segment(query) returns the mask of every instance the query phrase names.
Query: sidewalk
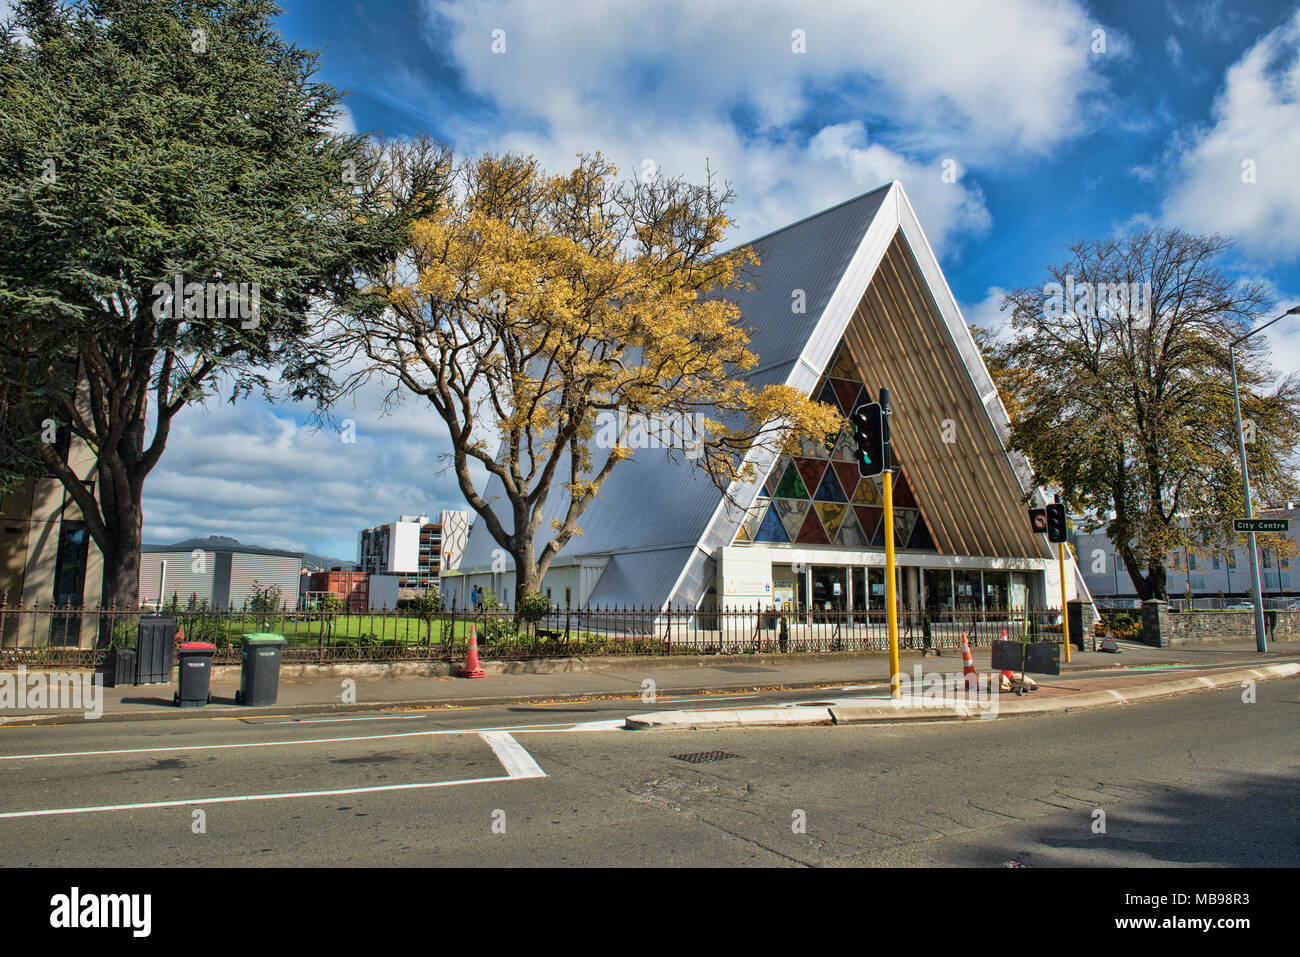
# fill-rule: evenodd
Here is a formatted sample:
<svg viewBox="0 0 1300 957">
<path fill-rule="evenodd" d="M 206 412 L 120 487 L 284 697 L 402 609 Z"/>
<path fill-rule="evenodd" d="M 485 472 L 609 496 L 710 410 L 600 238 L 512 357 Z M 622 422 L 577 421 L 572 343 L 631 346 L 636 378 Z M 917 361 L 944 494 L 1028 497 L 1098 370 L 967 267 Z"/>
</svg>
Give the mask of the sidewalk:
<svg viewBox="0 0 1300 957">
<path fill-rule="evenodd" d="M 176 684 L 103 688 L 103 721 L 190 718 L 369 710 L 402 707 L 460 707 L 617 697 L 637 702 L 650 681 L 659 702 L 676 696 L 760 690 L 817 689 L 888 682 L 888 656 L 882 653 L 830 655 L 743 655 L 680 659 L 592 659 L 573 663 L 573 670 L 545 673 L 490 674 L 483 679 L 362 674 L 348 680 L 337 674 L 324 678 L 281 677 L 277 705 L 267 708 L 247 708 L 233 703 L 239 679 L 234 669 L 213 678 L 211 705 L 182 710 L 171 703 Z M 1121 655 L 1074 651 L 1060 678 L 1040 680 L 1039 700 L 1188 677 L 1185 671 L 1126 673 L 1129 669 L 1194 665 L 1210 668 L 1240 661 L 1242 667 L 1260 666 L 1300 655 L 1300 642 L 1281 643 L 1259 656 L 1250 642 L 1194 648 L 1160 649 L 1120 642 Z M 0 709 L 0 725 L 62 724 L 85 721 L 83 710 L 26 710 Z M 900 669 L 910 676 L 918 665 L 924 674 L 962 672 L 961 653 L 925 658 L 911 651 L 900 654 Z M 975 649 L 975 666 L 982 672 L 989 671 L 989 649 Z M 1069 680 L 1070 674 L 1108 668 L 1107 675 Z M 345 681 L 355 681 L 354 703 L 343 704 Z"/>
</svg>

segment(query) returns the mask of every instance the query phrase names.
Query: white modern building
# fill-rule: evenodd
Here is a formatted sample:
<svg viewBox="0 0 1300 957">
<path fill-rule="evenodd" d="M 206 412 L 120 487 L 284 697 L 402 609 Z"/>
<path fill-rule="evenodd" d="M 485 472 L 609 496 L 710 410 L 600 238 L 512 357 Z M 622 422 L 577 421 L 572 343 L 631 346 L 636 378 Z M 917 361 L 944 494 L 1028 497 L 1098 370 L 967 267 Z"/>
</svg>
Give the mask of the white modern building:
<svg viewBox="0 0 1300 957">
<path fill-rule="evenodd" d="M 891 435 L 896 471 L 894 508 L 899 601 L 906 608 L 1061 608 L 1061 588 L 1054 548 L 1031 528 L 1024 500 L 1046 505 L 1046 498 L 1031 486 L 1029 463 L 1008 448 L 1008 421 L 1003 405 L 901 184 L 895 182 L 753 241 L 760 262 L 746 290 L 733 293 L 759 359 L 749 379 L 755 387 L 783 382 L 848 414 L 889 387 L 892 398 Z M 560 552 L 541 586 L 555 604 L 577 608 L 635 607 L 652 613 L 783 606 L 851 611 L 880 609 L 885 597 L 882 493 L 879 478 L 860 478 L 848 429 L 838 437 L 805 443 L 800 455 L 776 457 L 751 448 L 756 480 L 729 489 L 734 508 L 689 459 L 644 447 L 616 467 L 579 522 L 582 529 Z M 472 586 L 489 587 L 508 604 L 515 600 L 513 573 L 484 523 L 475 523 L 458 574 L 444 578 L 444 598 L 464 605 Z M 568 509 L 568 492 L 557 482 L 544 506 L 542 529 Z M 1067 598 L 1091 599 L 1072 561 L 1067 561 Z M 491 477 L 484 497 L 491 502 L 506 502 L 499 478 Z M 503 508 L 496 513 L 508 531 L 512 517 Z"/>
<path fill-rule="evenodd" d="M 391 575 L 396 577 L 398 588 L 421 589 L 438 584 L 442 571 L 458 567 L 469 535 L 470 512 L 443 510 L 437 522 L 431 522 L 429 514 L 403 515 L 396 521 L 361 530 L 358 537 L 358 569 L 373 575 Z"/>
</svg>

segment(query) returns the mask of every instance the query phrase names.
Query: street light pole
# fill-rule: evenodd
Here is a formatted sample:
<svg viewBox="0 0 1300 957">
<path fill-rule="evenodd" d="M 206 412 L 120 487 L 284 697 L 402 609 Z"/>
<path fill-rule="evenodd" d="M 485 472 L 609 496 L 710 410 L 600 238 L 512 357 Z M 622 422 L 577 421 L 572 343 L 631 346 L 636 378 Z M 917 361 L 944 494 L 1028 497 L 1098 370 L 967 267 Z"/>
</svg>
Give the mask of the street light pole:
<svg viewBox="0 0 1300 957">
<path fill-rule="evenodd" d="M 1235 346 L 1258 333 L 1288 315 L 1300 315 L 1300 306 L 1295 306 L 1269 322 L 1235 339 L 1229 344 L 1229 348 L 1236 416 L 1237 436 L 1242 479 L 1242 484 L 1246 519 L 1253 518 L 1250 488 L 1241 415 L 1240 401 L 1235 363 Z M 1262 599 L 1262 591 L 1254 531 L 1249 531 L 1248 540 L 1253 597 L 1257 651 L 1262 653 L 1267 651 Z"/>
</svg>

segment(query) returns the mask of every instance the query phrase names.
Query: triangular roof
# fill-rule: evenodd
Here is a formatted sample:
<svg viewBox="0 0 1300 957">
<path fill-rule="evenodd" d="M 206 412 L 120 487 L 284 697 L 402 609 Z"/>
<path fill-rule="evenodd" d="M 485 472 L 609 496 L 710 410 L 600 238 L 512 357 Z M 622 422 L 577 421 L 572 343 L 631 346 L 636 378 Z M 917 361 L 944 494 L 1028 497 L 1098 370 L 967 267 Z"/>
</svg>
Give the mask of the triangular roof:
<svg viewBox="0 0 1300 957">
<path fill-rule="evenodd" d="M 1046 538 L 1030 534 L 1021 499 L 1030 490 L 1031 472 L 1024 458 L 1004 447 L 1010 426 L 1001 400 L 901 184 L 896 181 L 745 244 L 754 248 L 761 263 L 747 279 L 753 288 L 733 293 L 759 360 L 749 378 L 755 386 L 784 383 L 811 395 L 843 341 L 872 393 L 885 384 L 893 395 L 892 439 L 941 552 L 990 556 L 1051 558 Z M 645 606 L 697 605 L 712 580 L 713 553 L 731 542 L 745 515 L 727 502 L 690 461 L 648 448 L 619 464 L 578 523 L 584 532 L 565 545 L 553 568 L 585 555 L 644 554 L 644 561 L 611 563 L 626 570 L 598 583 L 591 603 Z M 481 522 L 475 522 L 460 568 L 464 572 L 490 568 L 497 545 Z M 752 502 L 773 465 L 773 455 L 752 451 L 757 480 L 730 490 L 735 501 Z M 544 509 L 542 530 L 567 509 L 568 491 L 554 487 Z M 633 568 L 649 560 L 677 566 L 677 574 L 632 574 Z M 505 502 L 499 479 L 492 476 L 484 497 Z M 804 312 L 791 307 L 801 297 Z"/>
</svg>

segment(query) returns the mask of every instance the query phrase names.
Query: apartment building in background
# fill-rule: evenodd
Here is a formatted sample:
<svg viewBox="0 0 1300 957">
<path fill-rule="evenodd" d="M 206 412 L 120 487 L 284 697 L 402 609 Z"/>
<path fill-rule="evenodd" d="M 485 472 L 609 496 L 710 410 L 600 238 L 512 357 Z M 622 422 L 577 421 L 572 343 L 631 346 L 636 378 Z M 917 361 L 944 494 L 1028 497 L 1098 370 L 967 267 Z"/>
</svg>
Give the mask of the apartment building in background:
<svg viewBox="0 0 1300 957">
<path fill-rule="evenodd" d="M 458 567 L 469 534 L 470 512 L 443 510 L 436 522 L 431 522 L 429 514 L 403 515 L 396 521 L 361 530 L 358 539 L 358 571 L 380 576 L 393 575 L 399 590 L 421 590 L 438 585 L 442 572 Z"/>
</svg>

